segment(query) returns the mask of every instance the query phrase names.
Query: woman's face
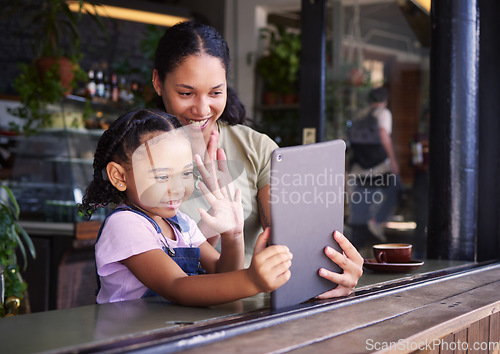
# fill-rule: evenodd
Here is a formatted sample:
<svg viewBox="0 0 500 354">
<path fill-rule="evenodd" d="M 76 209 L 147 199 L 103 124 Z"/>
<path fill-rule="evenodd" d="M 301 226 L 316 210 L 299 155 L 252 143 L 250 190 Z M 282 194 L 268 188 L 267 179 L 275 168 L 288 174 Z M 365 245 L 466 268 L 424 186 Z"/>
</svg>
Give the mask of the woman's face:
<svg viewBox="0 0 500 354">
<path fill-rule="evenodd" d="M 227 94 L 226 71 L 220 59 L 209 55 L 190 55 L 172 72 L 167 74 L 163 83 L 159 79 L 156 70 L 153 75 L 155 87 L 161 96 L 167 112 L 178 117 L 182 124 L 201 131 L 207 142 L 212 132 L 217 129 L 216 122 L 223 112 L 226 104 Z"/>
<path fill-rule="evenodd" d="M 173 131 L 157 135 L 149 139 L 132 154 L 132 168 L 128 170 L 128 180 L 132 183 L 127 183 L 127 198 L 137 205 L 151 213 L 166 218 L 173 217 L 177 212 L 181 203 L 187 199 L 193 191 L 194 187 L 192 152 L 188 139 L 183 132 Z"/>
</svg>

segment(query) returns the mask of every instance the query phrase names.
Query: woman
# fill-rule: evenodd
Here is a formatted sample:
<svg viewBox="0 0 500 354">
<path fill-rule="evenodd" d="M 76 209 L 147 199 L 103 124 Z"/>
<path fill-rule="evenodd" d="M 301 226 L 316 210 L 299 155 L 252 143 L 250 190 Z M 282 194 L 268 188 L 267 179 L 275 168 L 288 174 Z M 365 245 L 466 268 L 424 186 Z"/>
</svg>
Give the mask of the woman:
<svg viewBox="0 0 500 354">
<path fill-rule="evenodd" d="M 235 187 L 242 191 L 242 198 L 245 215 L 244 231 L 247 256 L 251 254 L 256 238 L 269 223 L 270 205 L 270 153 L 278 147 L 269 137 L 243 125 L 246 118 L 244 107 L 233 90 L 226 85 L 230 58 L 227 44 L 214 28 L 190 21 L 181 23 L 167 29 L 159 43 L 155 55 L 155 67 L 153 73 L 153 84 L 163 107 L 167 112 L 176 116 L 182 124 L 191 128 L 192 142 L 208 152 L 209 157 L 214 160 L 217 147 L 225 151 Z M 341 234 L 337 232 L 333 236 L 344 251 L 342 255 L 329 247 L 325 247 L 325 252 L 329 258 L 343 268 L 343 274 L 339 274 L 323 269 L 319 270 L 321 276 L 340 285 L 319 297 L 324 298 L 348 295 L 354 288 L 362 272 L 363 259 L 349 241 Z M 182 211 L 196 220 L 198 207 L 208 208 L 200 190 L 195 190 L 190 201 L 185 202 Z M 213 244 L 218 241 L 217 234 L 201 223 L 200 228 Z M 200 154 L 199 147 L 194 146 L 195 153 Z"/>
</svg>

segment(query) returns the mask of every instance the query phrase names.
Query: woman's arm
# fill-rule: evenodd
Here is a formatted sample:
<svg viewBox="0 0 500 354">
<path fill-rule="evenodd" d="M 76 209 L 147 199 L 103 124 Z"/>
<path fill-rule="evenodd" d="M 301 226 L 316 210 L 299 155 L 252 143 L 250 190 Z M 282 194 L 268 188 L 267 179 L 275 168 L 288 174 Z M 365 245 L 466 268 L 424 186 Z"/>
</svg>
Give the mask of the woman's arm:
<svg viewBox="0 0 500 354">
<path fill-rule="evenodd" d="M 257 197 L 261 225 L 263 229 L 271 226 L 270 217 L 270 184 L 268 184 L 258 190 Z"/>
<path fill-rule="evenodd" d="M 250 268 L 218 274 L 187 276 L 175 262 L 164 252 L 158 249 L 145 252 L 131 257 L 123 261 L 127 267 L 144 285 L 164 298 L 179 304 L 191 306 L 210 306 L 224 303 L 255 295 L 261 292 L 268 292 L 276 289 L 285 283 L 290 277 L 290 268 L 292 256 L 287 247 L 278 245 L 266 247 L 270 233 L 268 229 L 259 236 L 256 244 Z"/>
</svg>

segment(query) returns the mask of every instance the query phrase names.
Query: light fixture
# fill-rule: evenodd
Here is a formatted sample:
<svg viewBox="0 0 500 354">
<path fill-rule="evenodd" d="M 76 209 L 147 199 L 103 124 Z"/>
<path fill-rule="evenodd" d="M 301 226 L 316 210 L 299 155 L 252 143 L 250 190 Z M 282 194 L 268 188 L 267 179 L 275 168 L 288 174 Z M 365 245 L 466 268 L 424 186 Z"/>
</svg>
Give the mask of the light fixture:
<svg viewBox="0 0 500 354">
<path fill-rule="evenodd" d="M 182 11 L 177 8 L 175 10 L 162 4 L 153 4 L 142 1 L 141 2 L 123 1 L 100 1 L 99 4 L 93 5 L 89 3 L 83 3 L 82 8 L 82 12 L 92 14 L 97 14 L 102 17 L 106 17 L 130 21 L 157 25 L 169 27 L 179 22 L 190 20 L 186 11 L 182 14 L 177 14 Z M 67 1 L 70 10 L 74 12 L 79 12 L 80 8 L 80 1 Z"/>
<path fill-rule="evenodd" d="M 423 48 L 429 48 L 431 43 L 431 29 L 430 18 L 431 0 L 397 0 L 398 6 L 418 39 Z"/>
<path fill-rule="evenodd" d="M 430 13 L 431 5 L 431 0 L 411 0 L 422 9 L 428 13 Z"/>
</svg>

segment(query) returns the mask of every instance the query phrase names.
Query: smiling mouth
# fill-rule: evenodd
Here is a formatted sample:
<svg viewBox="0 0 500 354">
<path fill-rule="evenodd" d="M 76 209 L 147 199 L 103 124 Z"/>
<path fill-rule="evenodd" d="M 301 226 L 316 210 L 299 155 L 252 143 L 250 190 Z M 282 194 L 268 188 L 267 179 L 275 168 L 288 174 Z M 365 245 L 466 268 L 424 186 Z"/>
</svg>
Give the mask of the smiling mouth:
<svg viewBox="0 0 500 354">
<path fill-rule="evenodd" d="M 161 203 L 163 204 L 170 208 L 175 208 L 175 209 L 179 207 L 181 203 L 182 199 L 177 199 L 179 200 L 172 200 Z"/>
<path fill-rule="evenodd" d="M 187 123 L 191 126 L 194 127 L 201 128 L 205 126 L 209 119 L 209 118 L 202 120 L 195 120 L 184 118 Z"/>
</svg>

